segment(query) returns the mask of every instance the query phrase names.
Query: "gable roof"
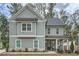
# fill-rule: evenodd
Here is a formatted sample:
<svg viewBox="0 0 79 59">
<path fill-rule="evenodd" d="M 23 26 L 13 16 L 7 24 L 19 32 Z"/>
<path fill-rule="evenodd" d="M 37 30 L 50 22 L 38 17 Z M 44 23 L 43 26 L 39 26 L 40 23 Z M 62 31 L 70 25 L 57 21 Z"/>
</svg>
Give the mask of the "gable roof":
<svg viewBox="0 0 79 59">
<path fill-rule="evenodd" d="M 18 15 L 20 15 L 26 8 L 27 7 L 33 14 L 42 19 L 44 19 L 38 12 L 34 10 L 32 6 L 29 4 L 27 4 L 22 8 L 15 14 L 11 17 L 8 19 L 16 19 Z"/>
<path fill-rule="evenodd" d="M 48 18 L 50 19 L 46 19 L 48 20 L 46 25 L 64 25 L 63 21 L 60 20 L 62 19 L 56 18 Z"/>
</svg>

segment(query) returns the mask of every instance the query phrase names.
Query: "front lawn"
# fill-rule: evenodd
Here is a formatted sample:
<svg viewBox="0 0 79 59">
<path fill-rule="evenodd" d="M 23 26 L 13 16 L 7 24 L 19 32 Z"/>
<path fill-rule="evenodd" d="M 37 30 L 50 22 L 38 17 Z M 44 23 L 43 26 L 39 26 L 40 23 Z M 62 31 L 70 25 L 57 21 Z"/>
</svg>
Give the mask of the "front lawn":
<svg viewBox="0 0 79 59">
<path fill-rule="evenodd" d="M 61 54 L 57 53 L 59 54 L 17 54 L 17 56 L 79 56 L 79 54 L 73 53 L 69 53 L 71 54 L 65 53 Z"/>
</svg>

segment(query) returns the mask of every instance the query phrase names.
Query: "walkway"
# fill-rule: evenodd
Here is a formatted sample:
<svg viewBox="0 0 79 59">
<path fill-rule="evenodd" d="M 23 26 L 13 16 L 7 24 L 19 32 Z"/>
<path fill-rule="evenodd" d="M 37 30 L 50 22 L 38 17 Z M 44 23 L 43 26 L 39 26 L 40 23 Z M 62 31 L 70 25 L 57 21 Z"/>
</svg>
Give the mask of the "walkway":
<svg viewBox="0 0 79 59">
<path fill-rule="evenodd" d="M 4 52 L 0 54 L 0 55 L 4 56 L 8 56 L 6 55 L 11 56 L 15 56 L 19 54 L 24 54 L 22 55 L 27 54 L 55 54 L 57 53 L 53 51 L 50 51 L 46 52 Z"/>
</svg>

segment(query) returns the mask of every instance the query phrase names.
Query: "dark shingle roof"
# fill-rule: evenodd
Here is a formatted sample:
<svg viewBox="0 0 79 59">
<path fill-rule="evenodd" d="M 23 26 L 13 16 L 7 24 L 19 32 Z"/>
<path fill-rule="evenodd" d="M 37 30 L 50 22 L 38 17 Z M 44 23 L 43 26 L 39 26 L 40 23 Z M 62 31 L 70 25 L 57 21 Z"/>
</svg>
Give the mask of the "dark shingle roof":
<svg viewBox="0 0 79 59">
<path fill-rule="evenodd" d="M 47 21 L 48 19 L 47 24 L 48 25 L 64 25 L 63 21 L 61 19 L 57 18 L 48 18 Z"/>
</svg>

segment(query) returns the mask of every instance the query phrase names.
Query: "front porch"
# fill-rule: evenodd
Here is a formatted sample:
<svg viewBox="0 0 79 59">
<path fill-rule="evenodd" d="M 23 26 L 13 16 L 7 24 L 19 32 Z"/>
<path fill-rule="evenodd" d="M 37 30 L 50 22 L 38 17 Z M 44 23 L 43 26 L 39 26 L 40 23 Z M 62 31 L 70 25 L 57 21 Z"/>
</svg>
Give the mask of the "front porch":
<svg viewBox="0 0 79 59">
<path fill-rule="evenodd" d="M 46 39 L 45 42 L 45 49 L 49 51 L 53 51 L 62 50 L 62 51 L 69 50 L 69 44 L 68 39 L 65 39 L 61 38 L 63 39 L 57 38 L 53 38 L 51 39 Z M 66 43 L 66 44 L 65 45 L 65 43 Z"/>
</svg>

